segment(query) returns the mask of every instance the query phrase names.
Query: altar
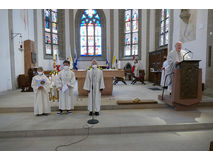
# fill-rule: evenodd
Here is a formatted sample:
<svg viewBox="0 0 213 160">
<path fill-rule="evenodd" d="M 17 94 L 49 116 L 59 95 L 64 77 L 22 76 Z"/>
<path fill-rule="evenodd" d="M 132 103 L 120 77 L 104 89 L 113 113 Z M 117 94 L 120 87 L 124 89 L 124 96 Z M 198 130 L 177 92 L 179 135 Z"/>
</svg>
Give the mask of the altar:
<svg viewBox="0 0 213 160">
<path fill-rule="evenodd" d="M 112 95 L 113 87 L 113 77 L 122 77 L 122 79 L 125 75 L 124 70 L 121 70 L 112 69 L 108 70 L 103 70 L 103 72 L 105 88 L 102 93 L 102 95 Z M 86 91 L 83 89 L 84 83 L 86 76 L 86 72 L 88 71 L 84 70 L 73 70 L 78 81 L 78 95 L 81 96 L 86 96 L 88 95 L 87 91 Z"/>
</svg>

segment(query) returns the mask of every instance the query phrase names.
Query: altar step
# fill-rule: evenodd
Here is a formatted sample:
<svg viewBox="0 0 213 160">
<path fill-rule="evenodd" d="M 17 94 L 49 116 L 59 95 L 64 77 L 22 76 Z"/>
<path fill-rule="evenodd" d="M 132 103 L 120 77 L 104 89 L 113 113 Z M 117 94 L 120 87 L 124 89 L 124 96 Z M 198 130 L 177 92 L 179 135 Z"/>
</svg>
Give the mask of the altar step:
<svg viewBox="0 0 213 160">
<path fill-rule="evenodd" d="M 161 103 L 145 103 L 143 104 L 132 104 L 114 105 L 103 105 L 101 106 L 101 110 L 114 110 L 131 109 L 153 109 L 166 108 L 170 107 L 168 105 Z M 32 112 L 34 111 L 33 106 L 29 106 L 31 107 L 0 107 L 0 113 L 10 113 L 27 112 Z M 200 107 L 213 107 L 213 102 L 200 102 L 199 104 L 195 105 L 195 108 Z M 87 106 L 75 106 L 74 112 L 75 111 L 87 111 Z M 51 106 L 51 111 L 53 112 L 58 111 L 58 106 L 54 105 Z"/>
<path fill-rule="evenodd" d="M 195 124 L 191 123 L 193 124 L 186 124 L 166 125 L 158 125 L 138 126 L 126 126 L 118 127 L 120 126 L 114 127 L 100 127 L 94 128 L 90 125 L 91 128 L 85 128 L 63 129 L 57 129 L 39 130 L 35 130 L 5 131 L 0 131 L 0 138 L 4 138 L 31 137 L 39 137 L 60 136 L 74 136 L 85 135 L 90 134 L 88 135 L 118 134 L 140 133 L 164 132 L 176 132 L 185 131 L 206 130 L 213 130 L 213 123 L 205 123 Z"/>
<path fill-rule="evenodd" d="M 49 116 L 34 116 L 32 112 L 6 113 L 0 113 L 0 138 L 25 137 L 52 136 L 84 135 L 89 133 L 93 135 L 100 134 L 118 134 L 133 133 L 156 132 L 169 132 L 201 130 L 213 130 L 213 107 L 200 107 L 194 111 L 176 111 L 172 109 L 167 107 L 168 108 L 144 109 L 133 109 L 111 110 L 103 110 L 100 112 L 100 116 L 94 117 L 100 122 L 92 126 L 86 122 L 92 117 L 88 116 L 88 111 L 75 111 L 71 114 L 56 115 L 56 112 L 52 112 Z M 89 125 L 91 128 L 87 128 Z"/>
</svg>

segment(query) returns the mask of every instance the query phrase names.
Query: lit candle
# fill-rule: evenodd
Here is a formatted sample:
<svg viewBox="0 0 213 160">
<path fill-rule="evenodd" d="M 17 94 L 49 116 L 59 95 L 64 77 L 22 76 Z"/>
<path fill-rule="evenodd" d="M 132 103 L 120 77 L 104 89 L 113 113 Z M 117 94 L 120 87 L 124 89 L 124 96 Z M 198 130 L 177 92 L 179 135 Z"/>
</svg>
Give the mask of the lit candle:
<svg viewBox="0 0 213 160">
<path fill-rule="evenodd" d="M 55 60 L 55 54 L 53 54 L 53 60 Z"/>
<path fill-rule="evenodd" d="M 118 69 L 121 69 L 121 64 L 119 60 L 118 63 Z"/>
</svg>

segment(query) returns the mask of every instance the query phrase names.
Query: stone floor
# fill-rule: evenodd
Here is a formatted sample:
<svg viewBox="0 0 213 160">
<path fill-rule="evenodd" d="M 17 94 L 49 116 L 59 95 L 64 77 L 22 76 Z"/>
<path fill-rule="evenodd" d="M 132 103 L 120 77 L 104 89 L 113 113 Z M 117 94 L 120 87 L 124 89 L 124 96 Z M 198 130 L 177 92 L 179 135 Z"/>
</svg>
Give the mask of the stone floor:
<svg viewBox="0 0 213 160">
<path fill-rule="evenodd" d="M 176 151 L 181 150 L 208 150 L 210 141 L 213 141 L 213 108 L 210 106 L 199 106 L 195 111 L 176 111 L 170 108 L 157 99 L 157 95 L 161 94 L 162 90 L 153 91 L 148 88 L 161 88 L 158 86 L 154 86 L 150 83 L 146 82 L 146 86 L 139 83 L 132 85 L 128 81 L 128 85 L 118 84 L 114 87 L 113 96 L 102 96 L 102 105 L 116 105 L 116 101 L 122 99 L 136 99 L 134 98 L 158 100 L 159 105 L 164 106 L 163 108 L 143 109 L 136 109 L 132 108 L 119 110 L 120 109 L 106 110 L 102 110 L 100 116 L 94 117 L 100 121 L 89 130 L 90 135 L 86 140 L 71 146 L 61 148 L 58 150 L 151 150 L 172 150 Z M 84 111 L 77 110 L 70 114 L 58 115 L 54 111 L 48 116 L 42 116 L 38 117 L 34 116 L 32 111 L 24 112 L 18 112 L 0 113 L 0 150 L 54 150 L 56 146 L 66 144 L 80 140 L 86 136 L 85 127 L 89 118 L 88 111 Z M 7 108 L 33 107 L 33 93 L 24 93 L 17 90 L 0 93 L 0 109 Z M 81 97 L 77 96 L 77 85 L 75 88 L 76 102 L 76 106 L 87 106 L 87 97 Z M 208 96 L 202 96 L 202 102 L 213 102 L 213 98 Z M 52 103 L 52 106 L 56 106 L 58 103 Z"/>
<path fill-rule="evenodd" d="M 117 110 L 106 110 L 102 111 L 100 116 L 96 117 L 99 121 L 99 123 L 93 127 L 101 128 L 105 127 L 117 127 L 140 126 L 165 125 L 187 124 L 191 124 L 212 123 L 213 125 L 213 108 L 209 107 L 203 107 L 198 109 L 195 111 L 176 111 L 172 109 L 168 108 L 162 109 L 139 109 Z M 81 127 L 86 124 L 88 119 L 90 119 L 87 111 L 74 111 L 72 115 L 68 114 L 61 115 L 57 115 L 56 112 L 52 112 L 50 116 L 34 116 L 32 112 L 14 113 L 0 113 L 0 131 L 9 131 L 32 130 L 59 129 L 83 128 Z"/>
<path fill-rule="evenodd" d="M 138 82 L 134 85 L 130 85 L 131 81 L 127 81 L 127 85 L 123 85 L 123 83 L 119 82 L 118 84 L 113 86 L 113 92 L 112 96 L 102 96 L 102 105 L 116 105 L 116 101 L 119 100 L 133 100 L 136 98 L 140 98 L 141 100 L 146 99 L 152 99 L 158 101 L 158 103 L 162 103 L 164 102 L 158 100 L 158 95 L 162 95 L 162 90 L 152 90 L 148 88 L 156 88 L 161 89 L 161 87 L 159 86 L 153 86 L 153 84 L 145 81 L 146 85 L 140 85 L 142 84 Z M 16 91 L 11 91 L 0 93 L 0 108 L 15 107 L 33 107 L 33 99 L 34 97 L 33 92 L 20 92 L 20 90 L 14 90 Z M 77 86 L 77 82 L 74 90 L 75 96 L 75 106 L 87 106 L 88 99 L 84 96 L 78 96 Z M 202 101 L 207 102 L 213 102 L 213 97 L 203 95 L 202 100 Z M 58 106 L 58 102 L 51 102 L 51 106 Z M 164 92 L 167 94 L 167 91 Z"/>
<path fill-rule="evenodd" d="M 213 130 L 206 130 L 204 131 L 198 131 L 176 132 L 172 132 L 150 133 L 128 134 L 119 134 L 97 135 L 89 135 L 88 138 L 81 142 L 73 145 L 58 148 L 59 151 L 65 150 L 70 151 L 208 151 L 209 149 L 210 143 L 213 139 Z M 54 151 L 57 146 L 69 144 L 80 140 L 86 137 L 84 136 L 56 136 L 52 137 L 42 137 L 20 138 L 8 138 L 0 139 L 0 150 L 3 151 L 50 151 Z"/>
</svg>

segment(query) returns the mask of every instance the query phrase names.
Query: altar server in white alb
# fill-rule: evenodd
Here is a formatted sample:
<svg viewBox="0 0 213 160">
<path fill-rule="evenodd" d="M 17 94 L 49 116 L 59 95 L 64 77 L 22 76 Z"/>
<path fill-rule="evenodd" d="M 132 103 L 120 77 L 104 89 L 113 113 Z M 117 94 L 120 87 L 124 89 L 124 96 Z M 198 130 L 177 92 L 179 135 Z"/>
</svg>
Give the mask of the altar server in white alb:
<svg viewBox="0 0 213 160">
<path fill-rule="evenodd" d="M 72 109 L 74 109 L 74 93 L 75 79 L 75 75 L 73 71 L 71 70 L 70 69 L 70 62 L 66 60 L 63 63 L 64 67 L 63 68 L 58 74 L 57 78 L 56 79 L 56 86 L 59 90 L 59 112 L 56 114 L 61 114 L 64 112 L 62 111 L 67 111 L 67 113 L 72 113 L 71 110 Z"/>
<path fill-rule="evenodd" d="M 168 67 L 166 69 L 166 73 L 169 74 L 173 72 L 177 64 L 181 62 L 181 60 L 182 62 L 184 57 L 184 60 L 188 60 L 192 59 L 190 57 L 185 50 L 182 50 L 182 42 L 178 41 L 175 45 L 175 50 L 173 50 L 168 54 L 167 59 Z M 168 86 L 168 90 L 171 94 L 172 90 L 172 76 L 174 75 L 170 75 L 169 77 L 168 75 L 168 82 L 167 80 Z"/>
<path fill-rule="evenodd" d="M 101 94 L 103 90 L 105 87 L 104 83 L 103 72 L 99 69 L 97 68 L 97 64 L 96 60 L 93 60 L 92 63 L 92 69 L 88 70 L 87 73 L 86 78 L 85 80 L 83 89 L 88 91 L 88 106 L 89 114 L 91 117 L 93 113 L 94 114 L 97 116 L 99 115 L 101 102 Z M 94 111 L 95 113 L 92 112 L 92 107 L 94 107 Z"/>
<path fill-rule="evenodd" d="M 161 74 L 161 80 L 160 84 L 161 86 L 166 88 L 168 86 L 167 83 L 168 80 L 165 81 L 165 78 L 167 73 L 166 70 L 169 70 L 166 68 L 170 67 L 168 65 L 167 58 L 165 55 L 164 60 L 161 70 L 162 71 Z M 164 87 L 164 82 L 165 82 L 165 86 Z"/>
<path fill-rule="evenodd" d="M 139 77 L 139 64 L 137 58 L 134 62 L 134 65 L 135 67 L 133 72 L 135 77 Z"/>
<path fill-rule="evenodd" d="M 38 67 L 37 72 L 39 74 L 33 77 L 31 86 L 32 86 L 34 93 L 34 115 L 40 116 L 41 115 L 48 115 L 51 111 L 49 104 L 48 94 L 50 85 L 50 81 L 49 80 L 43 73 L 43 69 L 42 67 Z"/>
</svg>

